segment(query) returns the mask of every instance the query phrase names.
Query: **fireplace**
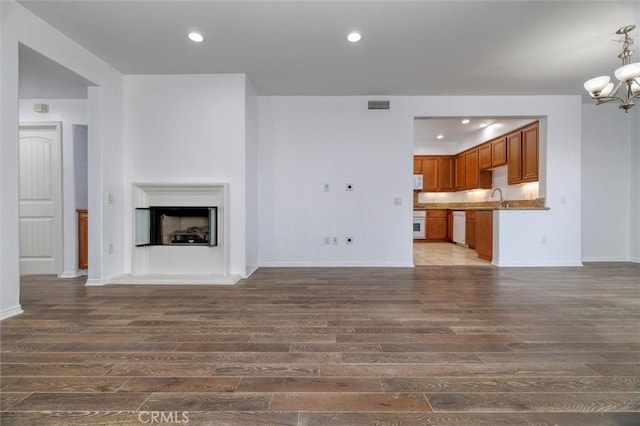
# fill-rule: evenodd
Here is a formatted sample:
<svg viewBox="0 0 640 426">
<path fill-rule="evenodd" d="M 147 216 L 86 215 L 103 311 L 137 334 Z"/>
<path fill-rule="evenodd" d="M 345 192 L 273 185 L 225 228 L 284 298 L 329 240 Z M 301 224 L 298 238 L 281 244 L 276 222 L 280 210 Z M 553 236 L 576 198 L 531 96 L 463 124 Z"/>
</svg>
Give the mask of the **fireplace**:
<svg viewBox="0 0 640 426">
<path fill-rule="evenodd" d="M 207 246 L 212 247 L 217 246 L 217 207 L 195 207 L 163 206 L 154 206 L 152 207 L 136 209 L 136 246 L 156 245 L 191 246 Z"/>
<path fill-rule="evenodd" d="M 172 284 L 232 284 L 240 280 L 239 275 L 230 273 L 229 214 L 230 214 L 229 183 L 133 183 L 131 273 L 110 281 L 119 283 Z"/>
</svg>

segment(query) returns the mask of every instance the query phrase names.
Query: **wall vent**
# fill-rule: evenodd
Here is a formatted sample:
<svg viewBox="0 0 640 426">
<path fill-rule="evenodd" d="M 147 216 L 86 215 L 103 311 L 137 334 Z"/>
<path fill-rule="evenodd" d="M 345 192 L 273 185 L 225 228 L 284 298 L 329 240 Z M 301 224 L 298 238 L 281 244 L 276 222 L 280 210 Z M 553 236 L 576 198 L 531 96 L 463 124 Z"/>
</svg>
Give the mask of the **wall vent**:
<svg viewBox="0 0 640 426">
<path fill-rule="evenodd" d="M 390 108 L 390 101 L 386 100 L 372 100 L 368 101 L 368 109 L 371 110 L 389 110 Z"/>
</svg>

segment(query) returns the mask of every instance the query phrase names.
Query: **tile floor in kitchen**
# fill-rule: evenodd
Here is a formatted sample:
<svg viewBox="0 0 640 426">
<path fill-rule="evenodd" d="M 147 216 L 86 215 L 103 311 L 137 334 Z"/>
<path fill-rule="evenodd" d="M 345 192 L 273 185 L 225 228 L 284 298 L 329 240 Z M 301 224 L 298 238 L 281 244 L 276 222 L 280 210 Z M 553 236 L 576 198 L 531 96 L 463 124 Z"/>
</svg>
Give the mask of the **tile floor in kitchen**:
<svg viewBox="0 0 640 426">
<path fill-rule="evenodd" d="M 431 242 L 429 243 L 414 243 L 414 263 L 416 266 L 427 265 L 484 265 L 491 266 L 490 262 L 478 258 L 475 250 L 463 247 L 453 243 L 447 242 Z"/>
</svg>

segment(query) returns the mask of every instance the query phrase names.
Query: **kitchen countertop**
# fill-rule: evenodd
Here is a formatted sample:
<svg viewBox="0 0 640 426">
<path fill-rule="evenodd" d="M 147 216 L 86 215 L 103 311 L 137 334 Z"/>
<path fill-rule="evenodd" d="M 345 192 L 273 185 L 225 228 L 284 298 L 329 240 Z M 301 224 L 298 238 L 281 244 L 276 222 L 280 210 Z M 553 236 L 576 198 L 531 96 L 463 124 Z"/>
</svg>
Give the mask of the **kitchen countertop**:
<svg viewBox="0 0 640 426">
<path fill-rule="evenodd" d="M 414 210 L 549 210 L 549 208 L 545 206 L 545 199 L 540 197 L 539 199 L 529 200 L 506 200 L 502 202 L 496 201 L 474 202 L 435 203 L 414 203 Z"/>
</svg>

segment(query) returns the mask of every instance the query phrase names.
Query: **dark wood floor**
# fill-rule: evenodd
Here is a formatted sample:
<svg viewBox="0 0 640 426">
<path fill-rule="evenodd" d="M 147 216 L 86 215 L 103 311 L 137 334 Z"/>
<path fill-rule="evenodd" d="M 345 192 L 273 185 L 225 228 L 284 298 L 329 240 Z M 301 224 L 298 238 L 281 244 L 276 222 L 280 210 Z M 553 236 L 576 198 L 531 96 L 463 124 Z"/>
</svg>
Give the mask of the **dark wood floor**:
<svg viewBox="0 0 640 426">
<path fill-rule="evenodd" d="M 202 286 L 124 286 L 84 287 L 81 280 L 61 280 L 43 276 L 23 279 L 21 299 L 25 314 L 1 322 L 1 365 L 2 425 L 76 425 L 168 423 L 219 425 L 277 424 L 282 425 L 640 425 L 640 265 L 636 264 L 590 264 L 580 268 L 418 267 L 414 269 L 338 268 L 261 269 L 234 287 Z"/>
</svg>

